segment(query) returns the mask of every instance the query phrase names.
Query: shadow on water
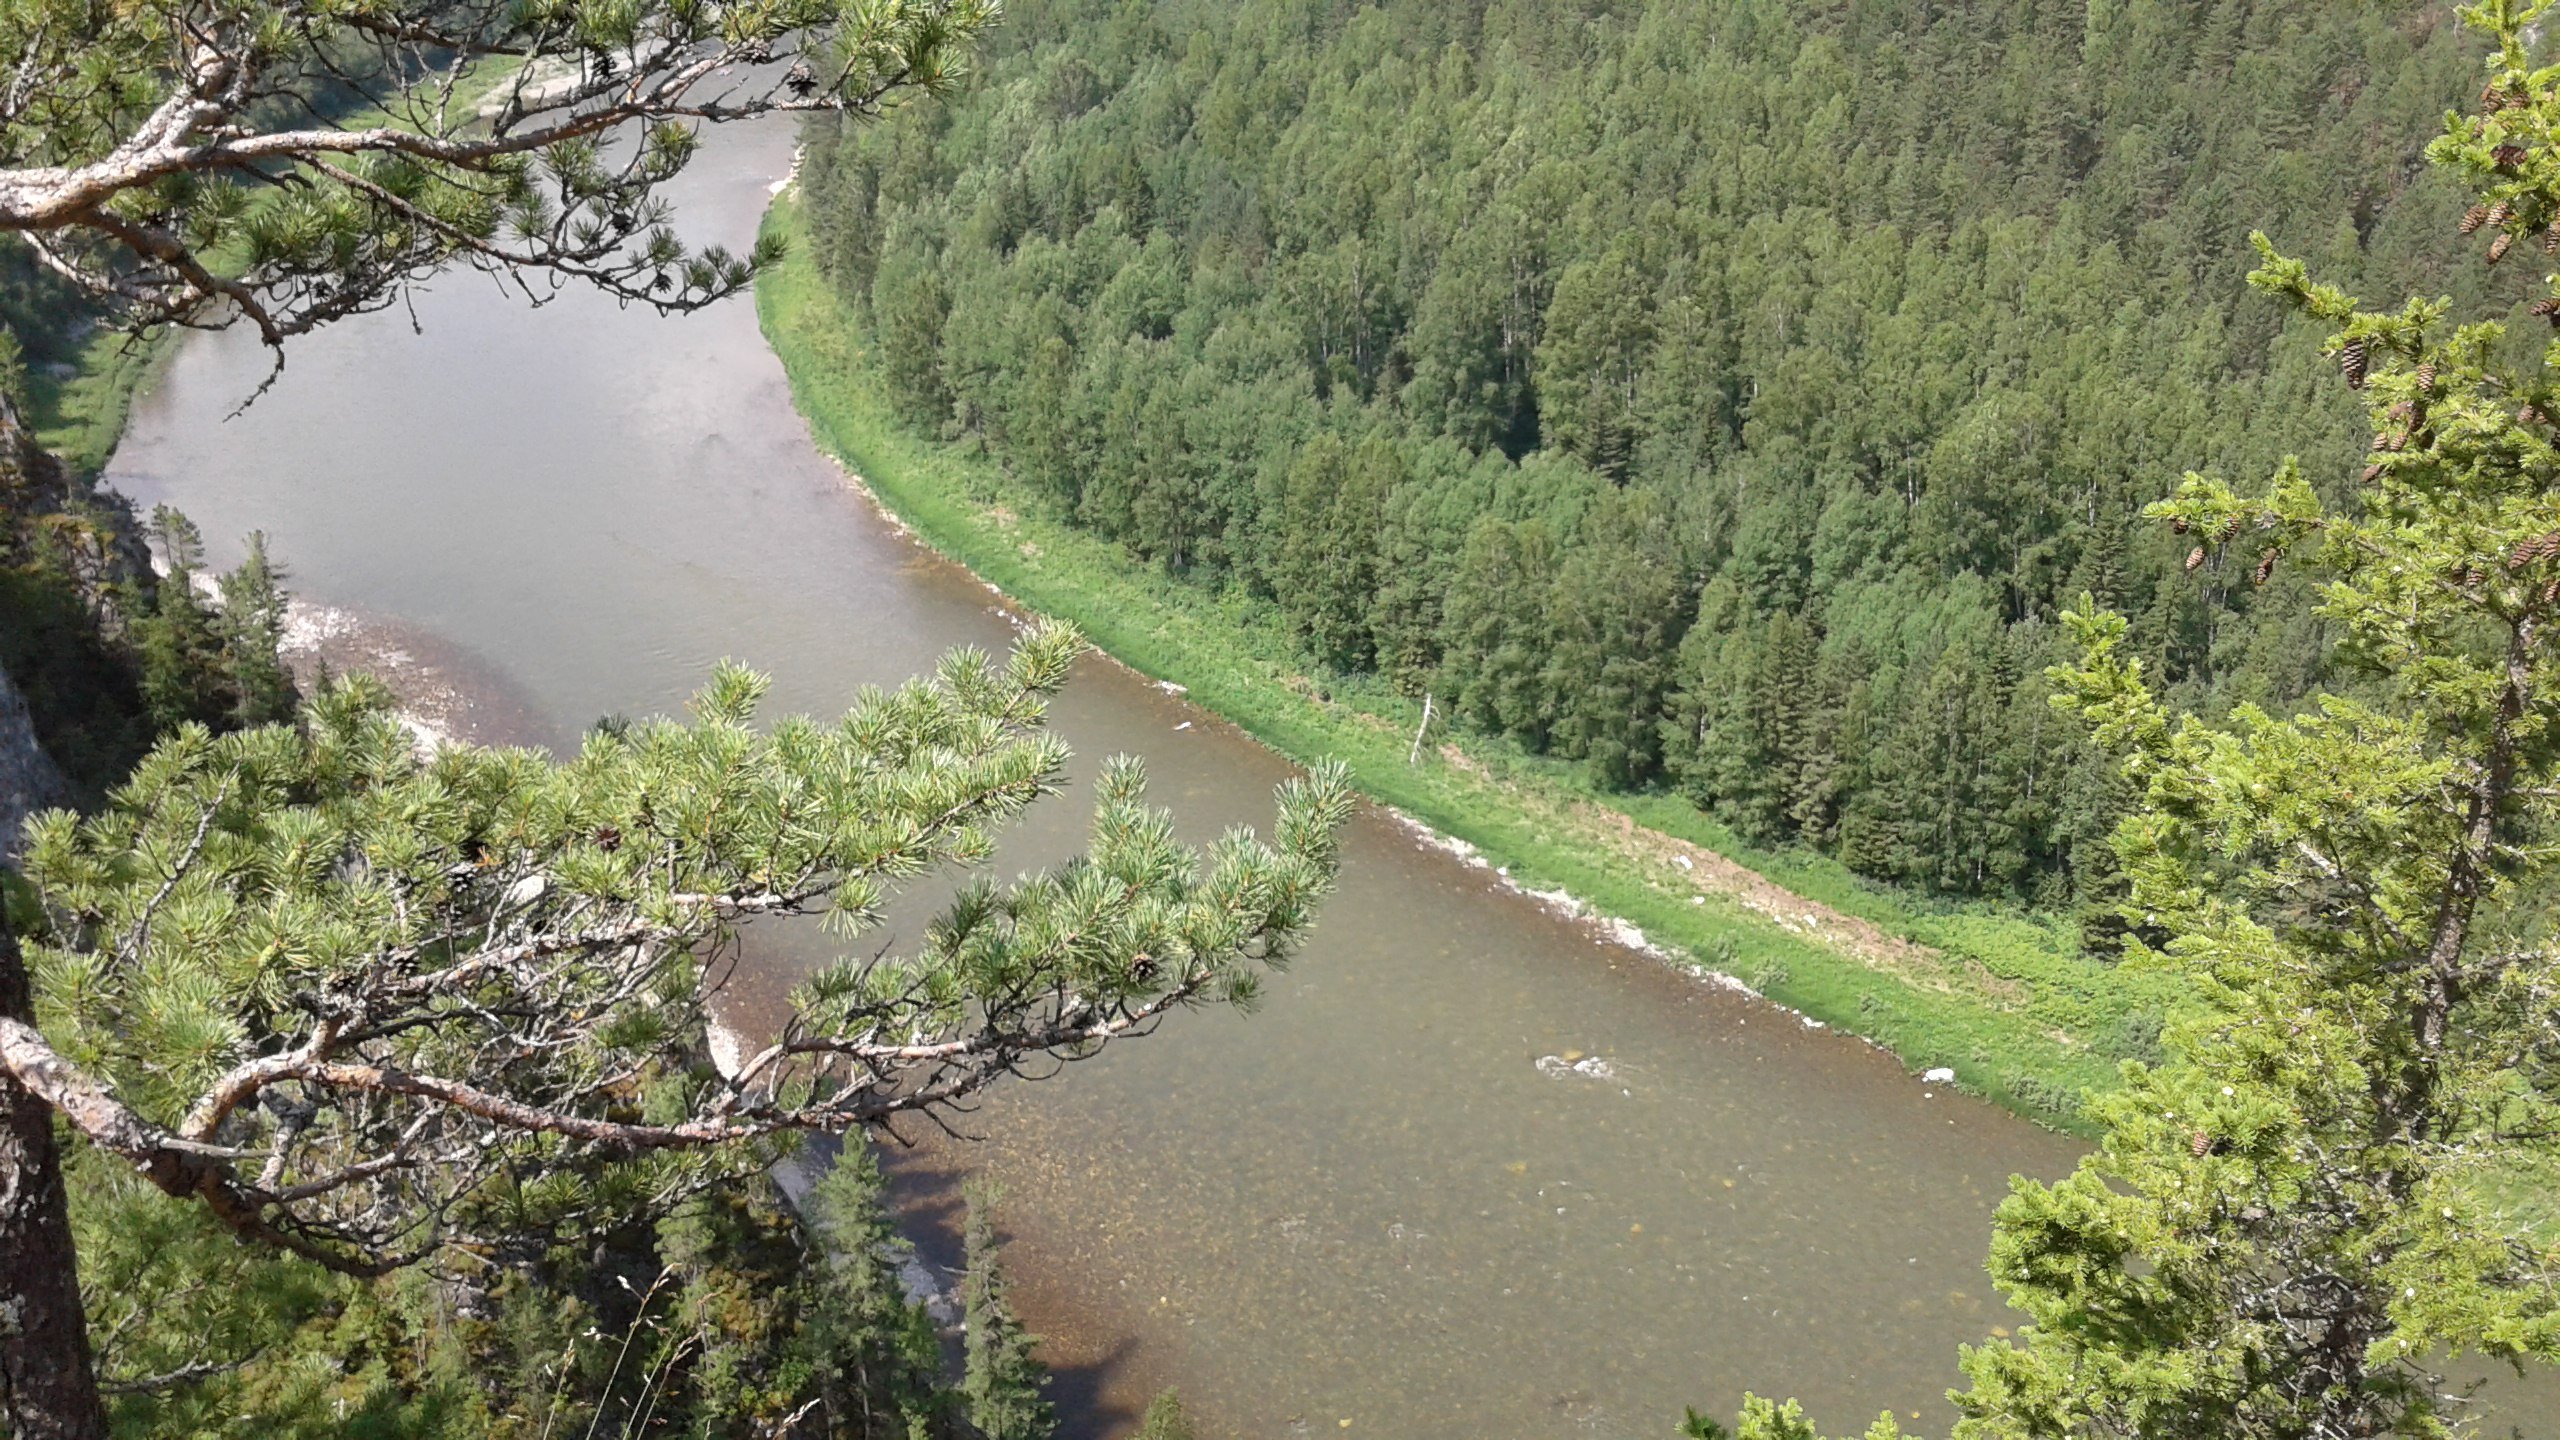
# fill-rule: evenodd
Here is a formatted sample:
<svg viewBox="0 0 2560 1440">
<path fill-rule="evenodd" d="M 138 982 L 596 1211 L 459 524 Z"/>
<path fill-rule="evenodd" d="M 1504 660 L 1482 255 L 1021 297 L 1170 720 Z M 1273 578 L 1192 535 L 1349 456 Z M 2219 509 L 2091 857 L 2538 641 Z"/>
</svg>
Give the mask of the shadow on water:
<svg viewBox="0 0 2560 1440">
<path fill-rule="evenodd" d="M 901 1234 L 913 1248 L 916 1261 L 955 1305 L 965 1270 L 966 1174 L 960 1169 L 932 1164 L 922 1152 L 887 1142 L 877 1148 L 888 1183 L 886 1195 L 898 1217 Z M 1122 1373 L 1137 1351 L 1134 1338 L 1124 1335 L 1069 1362 L 1050 1362 L 1047 1395 L 1061 1414 L 1060 1440 L 1089 1440 L 1124 1433 L 1137 1423 L 1144 1406 L 1130 1395 Z M 998 1239 L 1007 1246 L 1016 1238 L 1004 1220 L 1000 1193 L 998 1199 Z M 957 1330 L 946 1329 L 956 1373 L 961 1336 Z"/>
</svg>

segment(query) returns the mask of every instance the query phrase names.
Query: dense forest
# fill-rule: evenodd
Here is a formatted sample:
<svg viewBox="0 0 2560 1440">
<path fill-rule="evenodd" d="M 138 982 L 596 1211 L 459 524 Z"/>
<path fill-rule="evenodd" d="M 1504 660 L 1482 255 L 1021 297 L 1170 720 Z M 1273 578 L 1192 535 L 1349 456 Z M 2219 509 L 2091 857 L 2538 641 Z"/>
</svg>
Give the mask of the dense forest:
<svg viewBox="0 0 2560 1440">
<path fill-rule="evenodd" d="M 1673 786 L 1759 842 L 1813 845 L 1882 880 L 2086 909 L 2102 937 L 2122 784 L 2050 707 L 2043 672 L 2064 650 L 2056 613 L 2084 591 L 2133 617 L 2133 645 L 2175 704 L 2214 713 L 2337 687 L 2309 573 L 2205 552 L 2139 517 L 2189 467 L 2254 478 L 2296 452 L 2334 492 L 2353 481 L 2366 438 L 2311 330 L 2244 289 L 2253 225 L 2351 286 L 2491 303 L 2530 266 L 2452 268 L 2443 225 L 2456 188 L 2421 164 L 2424 140 L 2476 86 L 2480 46 L 2442 5 L 2346 6 L 2297 0 L 1892 0 L 1639 3 L 1025 0 L 993 42 L 973 92 L 877 126 L 817 122 L 804 170 L 819 263 L 869 322 L 899 408 L 915 425 L 993 449 L 1073 519 L 1182 576 L 1270 597 L 1316 663 L 1433 695 L 1468 727 L 1582 764 L 1605 787 Z"/>
</svg>

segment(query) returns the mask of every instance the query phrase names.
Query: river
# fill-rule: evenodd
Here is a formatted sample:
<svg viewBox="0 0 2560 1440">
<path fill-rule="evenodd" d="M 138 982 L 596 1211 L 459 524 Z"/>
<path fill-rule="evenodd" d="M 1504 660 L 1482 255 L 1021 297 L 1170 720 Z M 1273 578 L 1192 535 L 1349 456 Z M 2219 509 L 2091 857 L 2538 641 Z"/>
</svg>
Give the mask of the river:
<svg viewBox="0 0 2560 1440">
<path fill-rule="evenodd" d="M 1956 1347 L 2011 1321 L 1981 1271 L 1989 1218 L 2012 1172 L 2061 1174 L 2076 1146 L 1963 1096 L 1919 1083 L 1888 1055 L 1628 951 L 1366 810 L 1347 835 L 1344 880 L 1305 953 L 1252 1014 L 1191 1016 L 1050 1083 L 1011 1086 L 966 1120 L 974 1141 L 921 1137 L 895 1160 L 899 1196 L 944 1264 L 958 1167 L 999 1179 L 1018 1301 L 1053 1365 L 1071 1436 L 1122 1434 L 1155 1390 L 1176 1385 L 1209 1436 L 1374 1435 L 1406 1440 L 1669 1435 L 1685 1402 L 1728 1414 L 1744 1388 L 1799 1395 L 1825 1426 L 1854 1432 L 1885 1407 L 1943 1433 Z M 234 419 L 267 359 L 244 332 L 192 336 L 136 410 L 110 479 L 139 502 L 179 504 L 226 555 L 261 527 L 301 596 L 413 628 L 507 699 L 483 728 L 491 738 L 558 744 L 600 716 L 671 710 L 727 655 L 774 673 L 776 710 L 839 711 L 861 684 L 896 682 L 955 645 L 1003 646 L 1012 625 L 985 587 L 900 534 L 813 448 L 745 298 L 675 321 L 571 291 L 536 310 L 486 277 L 452 274 L 400 308 L 298 340 L 275 388 Z M 1108 753 L 1138 752 L 1193 838 L 1266 818 L 1287 763 L 1182 700 L 1099 658 L 1084 664 L 1053 714 L 1084 779 Z M 776 125 L 715 135 L 676 194 L 689 234 L 743 244 L 792 155 L 792 132 Z M 1055 799 L 1007 841 L 1005 867 L 1055 859 L 1082 825 L 1082 795 Z M 756 949 L 770 993 L 803 961 L 788 939 Z"/>
</svg>

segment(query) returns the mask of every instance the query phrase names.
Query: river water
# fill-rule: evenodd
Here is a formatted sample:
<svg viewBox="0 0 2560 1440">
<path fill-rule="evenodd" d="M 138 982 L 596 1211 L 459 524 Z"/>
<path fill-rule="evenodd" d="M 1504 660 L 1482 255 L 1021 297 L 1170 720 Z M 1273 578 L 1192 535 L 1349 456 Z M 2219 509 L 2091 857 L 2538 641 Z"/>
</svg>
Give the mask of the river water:
<svg viewBox="0 0 2560 1440">
<path fill-rule="evenodd" d="M 1344 882 L 1307 950 L 1255 1014 L 1191 1016 L 1049 1083 L 1012 1086 L 966 1120 L 971 1142 L 925 1137 L 895 1160 L 900 1196 L 943 1264 L 960 1166 L 1000 1180 L 1017 1298 L 1055 1370 L 1070 1435 L 1123 1434 L 1152 1392 L 1174 1384 L 1210 1436 L 1374 1435 L 1412 1440 L 1668 1435 L 1686 1402 L 1728 1413 L 1744 1388 L 1799 1395 L 1826 1426 L 1854 1431 L 1887 1406 L 1942 1433 L 1956 1347 L 2010 1322 L 1981 1273 L 1988 1219 L 2011 1173 L 2061 1174 L 2074 1145 L 1918 1080 L 1882 1053 L 1618 947 L 1370 811 L 1347 836 Z M 838 711 L 860 685 L 900 680 L 954 645 L 1003 646 L 1012 628 L 986 588 L 900 535 L 813 448 L 745 299 L 674 321 L 571 292 L 536 310 L 484 278 L 455 274 L 400 309 L 300 340 L 275 388 L 232 420 L 267 360 L 242 332 L 193 337 L 137 409 L 110 478 L 138 501 L 182 506 L 227 555 L 245 530 L 263 527 L 300 595 L 435 636 L 447 676 L 466 661 L 505 702 L 483 728 L 493 738 L 558 744 L 600 716 L 671 710 L 727 655 L 774 673 L 776 709 Z M 1091 660 L 1053 712 L 1085 778 L 1108 753 L 1138 752 L 1193 837 L 1266 818 L 1282 760 L 1122 668 Z M 714 135 L 677 196 L 690 233 L 742 245 L 791 158 L 791 132 L 776 126 Z M 1009 841 L 1002 865 L 1045 863 L 1074 842 L 1084 799 L 1056 799 Z M 754 951 L 774 992 L 803 960 L 787 940 Z"/>
</svg>

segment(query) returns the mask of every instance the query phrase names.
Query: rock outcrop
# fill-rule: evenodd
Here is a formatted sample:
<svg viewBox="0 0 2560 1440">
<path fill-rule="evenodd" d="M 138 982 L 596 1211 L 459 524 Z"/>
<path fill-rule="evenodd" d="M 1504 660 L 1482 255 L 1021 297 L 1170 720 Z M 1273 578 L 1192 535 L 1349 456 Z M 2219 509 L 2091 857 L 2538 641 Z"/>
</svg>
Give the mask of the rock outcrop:
<svg viewBox="0 0 2560 1440">
<path fill-rule="evenodd" d="M 25 819 L 38 810 L 66 803 L 71 795 L 64 777 L 39 744 L 23 697 L 5 671 L 0 671 L 0 863 L 14 863 Z"/>
</svg>

